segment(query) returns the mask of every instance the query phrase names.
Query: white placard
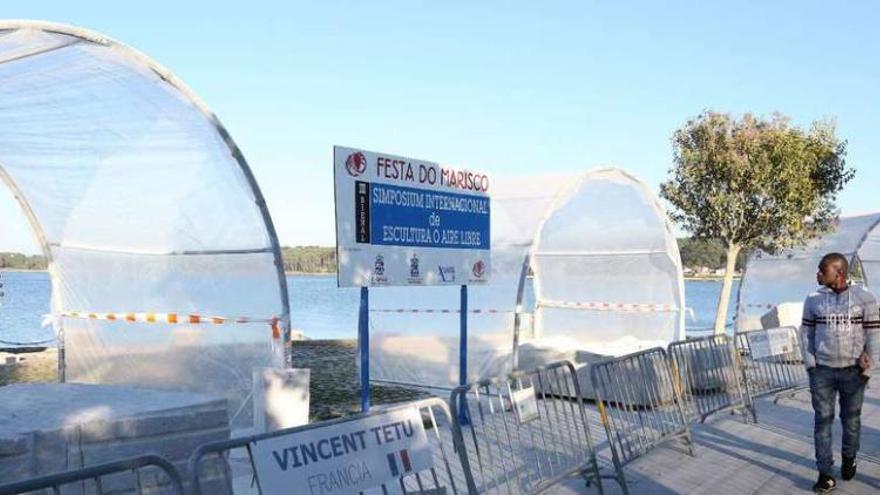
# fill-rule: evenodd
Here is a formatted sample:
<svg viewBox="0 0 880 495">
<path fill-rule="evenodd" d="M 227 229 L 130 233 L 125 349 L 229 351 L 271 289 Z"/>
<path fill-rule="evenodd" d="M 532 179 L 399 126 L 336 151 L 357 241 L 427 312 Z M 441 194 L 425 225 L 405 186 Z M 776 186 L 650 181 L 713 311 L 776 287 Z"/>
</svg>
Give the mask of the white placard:
<svg viewBox="0 0 880 495">
<path fill-rule="evenodd" d="M 794 346 L 790 328 L 785 327 L 762 330 L 757 330 L 746 333 L 748 340 L 752 359 L 758 359 L 790 353 L 794 351 Z"/>
<path fill-rule="evenodd" d="M 309 424 L 310 380 L 310 369 L 292 369 L 266 368 L 254 367 L 253 372 L 253 389 L 254 423 L 255 431 L 260 433 L 274 431 Z"/>
<path fill-rule="evenodd" d="M 488 283 L 490 271 L 490 181 L 487 175 L 425 161 L 337 146 L 334 150 L 334 166 L 336 209 L 338 286 L 343 287 L 410 285 L 467 285 Z"/>
<path fill-rule="evenodd" d="M 323 495 L 355 493 L 388 484 L 395 485 L 400 477 L 429 469 L 432 465 L 432 457 L 419 410 L 413 407 L 319 428 L 310 429 L 254 442 L 252 449 L 255 471 L 262 493 L 297 493 Z"/>
<path fill-rule="evenodd" d="M 518 421 L 520 424 L 528 422 L 538 418 L 539 416 L 534 388 L 532 386 L 512 392 L 511 398 L 515 408 Z"/>
</svg>

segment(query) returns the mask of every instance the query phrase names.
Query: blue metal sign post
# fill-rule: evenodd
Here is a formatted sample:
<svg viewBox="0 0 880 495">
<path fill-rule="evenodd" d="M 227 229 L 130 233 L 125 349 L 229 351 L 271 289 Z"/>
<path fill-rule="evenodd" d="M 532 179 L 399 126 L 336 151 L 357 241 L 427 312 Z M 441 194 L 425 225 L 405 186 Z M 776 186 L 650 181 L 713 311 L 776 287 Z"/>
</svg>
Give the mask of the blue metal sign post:
<svg viewBox="0 0 880 495">
<path fill-rule="evenodd" d="M 468 341 L 468 285 L 461 285 L 460 290 L 460 361 L 459 365 L 460 385 L 466 385 L 468 381 L 467 359 L 468 353 L 467 347 Z M 469 424 L 467 417 L 467 413 L 463 402 L 458 412 L 460 424 L 465 425 Z"/>
<path fill-rule="evenodd" d="M 358 333 L 358 340 L 360 360 L 361 409 L 365 413 L 369 411 L 370 407 L 370 391 L 369 386 L 370 382 L 369 359 L 370 350 L 369 341 L 369 290 L 367 286 L 361 287 L 360 298 Z"/>
</svg>

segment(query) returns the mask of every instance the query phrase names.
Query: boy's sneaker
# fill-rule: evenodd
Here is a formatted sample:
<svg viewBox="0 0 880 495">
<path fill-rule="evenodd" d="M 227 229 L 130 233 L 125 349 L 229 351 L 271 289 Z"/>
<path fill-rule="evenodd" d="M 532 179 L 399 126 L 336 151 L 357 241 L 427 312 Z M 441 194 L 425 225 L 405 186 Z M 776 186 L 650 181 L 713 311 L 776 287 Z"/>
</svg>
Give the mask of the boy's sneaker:
<svg viewBox="0 0 880 495">
<path fill-rule="evenodd" d="M 832 476 L 820 473 L 818 481 L 813 485 L 814 492 L 822 494 L 832 492 L 836 487 L 836 480 Z"/>
<path fill-rule="evenodd" d="M 841 473 L 843 479 L 848 481 L 854 478 L 856 474 L 856 470 L 857 466 L 855 457 L 851 458 L 844 457 L 842 461 Z"/>
</svg>

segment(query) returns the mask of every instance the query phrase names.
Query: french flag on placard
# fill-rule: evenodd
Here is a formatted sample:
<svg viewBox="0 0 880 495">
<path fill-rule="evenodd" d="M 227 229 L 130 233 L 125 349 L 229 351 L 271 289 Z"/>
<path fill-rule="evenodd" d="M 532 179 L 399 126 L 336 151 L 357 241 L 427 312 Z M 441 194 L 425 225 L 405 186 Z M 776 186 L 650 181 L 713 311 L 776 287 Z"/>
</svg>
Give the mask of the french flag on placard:
<svg viewBox="0 0 880 495">
<path fill-rule="evenodd" d="M 412 472 L 412 467 L 408 451 L 404 449 L 397 452 L 388 453 L 387 458 L 392 475 L 396 477 L 401 477 Z"/>
</svg>

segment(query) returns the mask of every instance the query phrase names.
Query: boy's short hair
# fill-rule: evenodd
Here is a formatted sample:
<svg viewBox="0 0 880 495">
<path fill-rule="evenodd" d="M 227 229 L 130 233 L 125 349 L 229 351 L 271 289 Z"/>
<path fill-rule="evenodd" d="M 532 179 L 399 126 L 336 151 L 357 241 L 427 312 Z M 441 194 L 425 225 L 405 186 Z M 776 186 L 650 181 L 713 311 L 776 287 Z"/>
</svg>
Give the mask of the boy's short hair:
<svg viewBox="0 0 880 495">
<path fill-rule="evenodd" d="M 819 264 L 820 269 L 824 269 L 828 264 L 835 263 L 839 263 L 844 274 L 848 272 L 848 262 L 846 258 L 843 254 L 837 252 L 833 252 L 827 254 L 823 256 Z"/>
</svg>

